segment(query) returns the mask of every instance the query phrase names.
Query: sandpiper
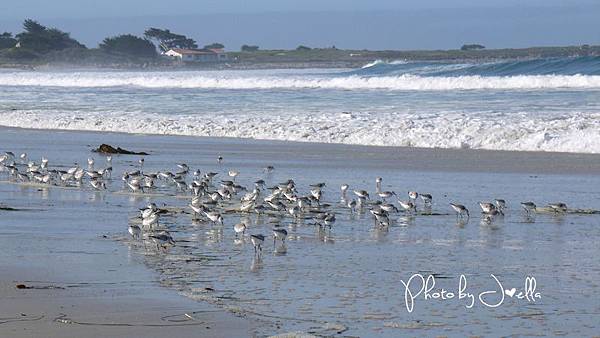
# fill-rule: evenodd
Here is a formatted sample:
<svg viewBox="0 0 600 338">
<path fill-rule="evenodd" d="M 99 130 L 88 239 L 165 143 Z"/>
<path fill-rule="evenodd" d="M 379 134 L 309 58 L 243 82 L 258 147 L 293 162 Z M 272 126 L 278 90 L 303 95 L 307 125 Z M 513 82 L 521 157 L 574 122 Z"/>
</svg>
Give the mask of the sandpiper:
<svg viewBox="0 0 600 338">
<path fill-rule="evenodd" d="M 141 229 L 138 225 L 134 224 L 130 224 L 128 228 L 128 231 L 132 237 L 132 238 L 137 239 L 139 239 L 141 236 Z"/>
<path fill-rule="evenodd" d="M 495 210 L 496 210 L 496 206 L 494 204 L 487 202 L 478 202 L 479 205 L 482 210 L 483 213 L 490 213 Z"/>
<path fill-rule="evenodd" d="M 281 240 L 283 245 L 285 242 L 285 240 L 288 234 L 287 230 L 286 230 L 282 228 L 273 228 L 273 244 L 275 248 L 276 240 Z"/>
<path fill-rule="evenodd" d="M 382 179 L 381 177 L 377 177 L 375 181 L 376 183 L 376 193 L 380 193 L 381 192 L 382 184 Z"/>
<path fill-rule="evenodd" d="M 350 208 L 351 213 L 354 213 L 356 210 L 357 203 L 355 199 L 353 199 L 347 203 L 347 207 Z"/>
<path fill-rule="evenodd" d="M 357 196 L 358 196 L 360 200 L 370 199 L 369 198 L 369 193 L 367 191 L 363 190 L 354 190 L 353 193 Z"/>
<path fill-rule="evenodd" d="M 557 202 L 559 203 L 552 203 L 548 204 L 548 207 L 552 209 L 554 212 L 559 213 L 566 213 L 568 208 L 566 204 L 561 202 Z"/>
<path fill-rule="evenodd" d="M 157 233 L 149 235 L 148 237 L 153 241 L 156 243 L 158 250 L 160 246 L 161 247 L 165 250 L 168 245 L 175 245 L 175 241 L 174 240 L 168 231 L 162 231 Z"/>
<path fill-rule="evenodd" d="M 409 212 L 416 211 L 416 205 L 411 201 L 406 201 L 398 200 L 398 202 L 402 209 Z"/>
<path fill-rule="evenodd" d="M 239 175 L 239 171 L 234 170 L 230 170 L 228 173 L 228 174 L 235 182 L 235 178 Z"/>
<path fill-rule="evenodd" d="M 419 196 L 418 192 L 414 191 L 409 191 L 408 194 L 409 199 L 414 202 L 416 201 L 416 200 Z"/>
<path fill-rule="evenodd" d="M 219 223 L 219 224 L 223 225 L 223 219 L 221 215 L 217 212 L 213 211 L 207 212 L 205 211 L 204 213 L 209 220 L 211 221 L 215 224 Z"/>
<path fill-rule="evenodd" d="M 463 214 L 466 214 L 468 218 L 470 217 L 468 209 L 463 205 L 460 204 L 450 203 L 450 205 L 455 212 L 457 213 L 457 217 L 463 217 Z"/>
<path fill-rule="evenodd" d="M 236 239 L 240 233 L 241 233 L 243 237 L 247 228 L 246 224 L 244 222 L 240 222 L 240 223 L 235 224 L 233 228 L 234 228 L 235 235 Z"/>
<path fill-rule="evenodd" d="M 257 234 L 255 235 L 251 235 L 250 240 L 251 238 L 252 245 L 253 243 L 255 253 L 262 252 L 262 244 L 264 243 L 265 237 L 265 236 L 261 234 Z"/>
<path fill-rule="evenodd" d="M 432 195 L 427 193 L 421 193 L 419 194 L 421 198 L 426 205 L 431 205 L 432 201 Z"/>
<path fill-rule="evenodd" d="M 347 184 L 342 184 L 340 188 L 341 190 L 341 200 L 343 201 L 347 199 L 347 192 L 349 188 L 349 185 Z"/>
<path fill-rule="evenodd" d="M 529 201 L 527 202 L 521 202 L 521 205 L 528 215 L 529 213 L 530 215 L 531 211 L 536 211 L 536 204 L 533 202 Z"/>
<path fill-rule="evenodd" d="M 385 201 L 386 199 L 391 197 L 395 195 L 396 194 L 392 191 L 382 191 L 384 192 L 380 192 L 376 194 L 383 199 Z"/>
<path fill-rule="evenodd" d="M 497 208 L 500 212 L 504 212 L 504 209 L 506 209 L 506 201 L 503 199 L 495 199 L 494 202 Z"/>
</svg>

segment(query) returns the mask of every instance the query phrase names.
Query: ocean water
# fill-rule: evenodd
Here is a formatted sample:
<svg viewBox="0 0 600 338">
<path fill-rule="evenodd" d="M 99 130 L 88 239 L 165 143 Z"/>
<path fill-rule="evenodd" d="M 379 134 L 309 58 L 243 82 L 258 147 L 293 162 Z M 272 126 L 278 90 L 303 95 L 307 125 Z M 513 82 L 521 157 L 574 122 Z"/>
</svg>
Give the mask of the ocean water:
<svg viewBox="0 0 600 338">
<path fill-rule="evenodd" d="M 354 144 L 449 148 L 460 148 L 600 153 L 600 57 L 575 57 L 571 58 L 536 59 L 473 63 L 376 61 L 358 69 L 179 71 L 0 71 L 0 125 L 16 127 L 124 132 L 129 133 L 230 137 Z"/>
</svg>

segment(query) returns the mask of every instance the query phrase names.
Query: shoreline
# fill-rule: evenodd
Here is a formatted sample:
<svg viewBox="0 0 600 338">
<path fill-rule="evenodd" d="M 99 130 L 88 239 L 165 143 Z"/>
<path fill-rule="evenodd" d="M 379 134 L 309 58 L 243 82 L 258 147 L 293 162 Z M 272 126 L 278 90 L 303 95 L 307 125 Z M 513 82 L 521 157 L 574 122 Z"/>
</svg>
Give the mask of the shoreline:
<svg viewBox="0 0 600 338">
<path fill-rule="evenodd" d="M 129 149 L 127 145 L 119 144 L 112 144 L 110 135 L 114 135 L 125 139 L 129 136 L 136 138 L 166 139 L 170 144 L 180 140 L 186 143 L 197 143 L 219 144 L 231 147 L 245 147 L 253 150 L 262 146 L 287 147 L 294 149 L 307 148 L 316 150 L 320 148 L 332 156 L 332 160 L 336 159 L 336 154 L 343 154 L 347 152 L 358 152 L 361 157 L 372 158 L 376 157 L 387 158 L 391 155 L 393 159 L 401 160 L 411 158 L 410 162 L 402 161 L 396 164 L 401 169 L 431 171 L 513 172 L 518 173 L 526 172 L 550 174 L 587 174 L 594 175 L 600 173 L 600 154 L 585 153 L 531 151 L 522 151 L 446 148 L 428 148 L 393 146 L 361 145 L 349 144 L 275 140 L 246 138 L 148 134 L 117 132 L 58 129 L 41 129 L 0 126 L 0 131 L 34 133 L 65 133 L 75 135 L 83 135 L 90 134 L 103 139 L 99 144 L 87 145 L 93 148 L 105 143 L 131 150 L 148 152 L 152 155 L 154 149 Z M 372 166 L 385 164 L 380 161 Z"/>
</svg>

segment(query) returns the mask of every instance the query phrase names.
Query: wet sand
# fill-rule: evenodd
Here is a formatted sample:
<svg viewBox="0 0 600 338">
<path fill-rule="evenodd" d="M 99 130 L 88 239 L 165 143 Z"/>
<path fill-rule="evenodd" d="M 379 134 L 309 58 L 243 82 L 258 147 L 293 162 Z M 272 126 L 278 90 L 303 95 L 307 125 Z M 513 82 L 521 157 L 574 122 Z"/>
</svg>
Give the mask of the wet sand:
<svg viewBox="0 0 600 338">
<path fill-rule="evenodd" d="M 262 168 L 271 163 L 276 168 L 271 181 L 276 182 L 292 177 L 302 186 L 325 179 L 329 201 L 337 201 L 339 184 L 347 182 L 372 191 L 374 177 L 383 176 L 385 186 L 406 190 L 415 187 L 436 195 L 435 209 L 442 216 L 402 218 L 386 233 L 370 230 L 373 221 L 366 215 L 352 216 L 340 209 L 336 229 L 322 239 L 309 227 L 280 219 L 292 233 L 286 256 L 268 255 L 256 265 L 249 243 L 235 244 L 229 227 L 220 231 L 205 224 L 190 224 L 189 216 L 180 216 L 171 221 L 179 239 L 194 243 L 163 256 L 144 253 L 143 247 L 127 242 L 127 220 L 138 207 L 151 200 L 185 208 L 185 201 L 116 194 L 121 182 L 114 182 L 109 192 L 30 187 L 13 184 L 0 184 L 0 202 L 21 211 L 1 211 L 4 254 L 0 260 L 1 296 L 11 300 L 0 305 L 0 316 L 8 322 L 0 324 L 0 335 L 23 336 L 112 336 L 116 335 L 227 336 L 264 335 L 298 331 L 332 334 L 337 328 L 344 335 L 484 335 L 545 333 L 553 336 L 565 333 L 590 335 L 598 329 L 592 315 L 598 311 L 597 304 L 585 297 L 598 291 L 594 243 L 600 236 L 596 227 L 598 215 L 577 215 L 562 217 L 540 214 L 534 224 L 527 224 L 518 211 L 518 200 L 532 199 L 544 203 L 560 200 L 581 209 L 600 209 L 600 196 L 590 188 L 600 184 L 600 155 L 369 147 L 287 142 L 31 130 L 0 128 L 1 151 L 26 152 L 36 159 L 43 154 L 59 164 L 68 166 L 92 156 L 99 162 L 103 159 L 89 150 L 103 143 L 151 153 L 145 159 L 150 171 L 172 167 L 183 160 L 205 171 L 238 168 L 245 185 L 261 175 Z M 516 286 L 526 274 L 536 274 L 545 298 L 541 304 L 522 306 L 515 302 L 496 311 L 466 311 L 460 306 L 420 301 L 414 314 L 405 313 L 400 280 L 418 272 L 432 272 L 452 279 L 466 272 L 475 287 L 490 287 L 486 274 L 495 273 Z M 477 201 L 501 196 L 512 202 L 510 215 L 496 225 L 479 224 L 479 215 L 462 227 L 448 209 L 447 202 L 455 199 L 471 206 Z M 118 181 L 121 171 L 136 167 L 138 156 L 115 156 L 113 177 Z M 85 323 L 194 324 L 174 327 L 85 325 L 60 322 L 55 318 Z M 193 255 L 212 255 L 226 265 L 181 264 L 181 259 Z M 17 282 L 33 286 L 58 286 L 65 289 L 15 289 Z M 268 221 L 249 218 L 257 231 L 269 231 Z M 222 309 L 239 310 L 246 318 L 237 317 Z M 181 314 L 203 311 L 191 321 Z M 324 330 L 320 321 L 342 325 Z M 216 298 L 201 291 L 207 287 L 215 289 Z M 219 154 L 226 158 L 223 167 L 215 163 Z M 311 325 L 287 319 L 300 316 Z M 237 217 L 225 220 L 230 227 Z M 264 316 L 280 315 L 275 321 Z"/>
</svg>

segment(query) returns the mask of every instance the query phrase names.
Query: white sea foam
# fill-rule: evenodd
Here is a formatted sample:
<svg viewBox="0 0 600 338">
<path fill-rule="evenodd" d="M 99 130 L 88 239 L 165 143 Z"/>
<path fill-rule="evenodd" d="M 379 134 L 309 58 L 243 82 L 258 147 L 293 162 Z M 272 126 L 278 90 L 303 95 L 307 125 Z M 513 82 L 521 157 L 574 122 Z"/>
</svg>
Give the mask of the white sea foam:
<svg viewBox="0 0 600 338">
<path fill-rule="evenodd" d="M 104 131 L 134 133 L 227 137 L 369 145 L 386 146 L 406 146 L 436 148 L 467 148 L 530 151 L 551 151 L 593 153 L 600 153 L 600 112 L 571 114 L 566 118 L 560 118 L 558 114 L 546 117 L 524 113 L 511 115 L 487 113 L 483 114 L 464 114 L 452 112 L 423 115 L 384 113 L 378 114 L 362 113 L 285 115 L 243 114 L 176 115 L 146 114 L 111 112 L 94 113 L 45 111 L 16 111 L 0 112 L 0 125 L 27 128 Z"/>
<path fill-rule="evenodd" d="M 470 90 L 482 89 L 519 90 L 553 89 L 557 88 L 590 89 L 600 88 L 600 75 L 544 75 L 488 76 L 425 77 L 413 75 L 385 76 L 372 77 L 355 75 L 330 75 L 275 76 L 263 75 L 243 76 L 238 73 L 182 72 L 75 72 L 67 73 L 45 72 L 0 72 L 0 86 L 74 87 L 79 88 L 110 87 L 171 88 L 202 89 L 332 89 L 355 90 L 399 90 L 422 91 Z"/>
</svg>

